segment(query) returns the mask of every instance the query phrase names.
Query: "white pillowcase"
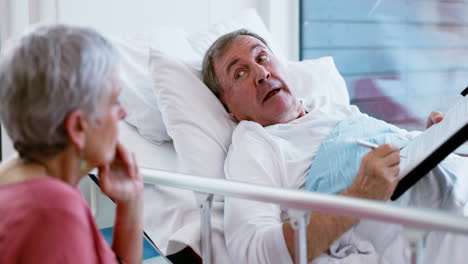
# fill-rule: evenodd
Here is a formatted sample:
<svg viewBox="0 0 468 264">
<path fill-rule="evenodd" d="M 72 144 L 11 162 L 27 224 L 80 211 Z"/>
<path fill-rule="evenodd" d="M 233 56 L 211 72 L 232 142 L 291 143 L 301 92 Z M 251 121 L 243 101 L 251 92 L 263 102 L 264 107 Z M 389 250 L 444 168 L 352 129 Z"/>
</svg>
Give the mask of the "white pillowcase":
<svg viewBox="0 0 468 264">
<path fill-rule="evenodd" d="M 187 36 L 185 32 L 168 28 L 160 28 L 154 31 L 122 36 L 107 36 L 116 49 L 121 58 L 122 79 L 126 84 L 121 94 L 120 99 L 127 112 L 127 116 L 124 120 L 136 127 L 141 136 L 153 143 L 159 144 L 172 139 L 168 135 L 159 109 L 154 91 L 154 85 L 148 68 L 150 48 L 155 48 L 180 58 L 186 58 L 191 59 L 198 58 L 186 40 Z"/>
<path fill-rule="evenodd" d="M 126 84 L 126 88 L 122 90 L 121 101 L 128 113 L 125 121 L 136 127 L 141 136 L 151 142 L 158 144 L 172 140 L 166 130 L 154 90 L 154 85 L 148 69 L 149 53 L 150 48 L 161 51 L 175 58 L 193 62 L 196 67 L 201 68 L 201 62 L 205 52 L 208 48 L 219 36 L 237 29 L 246 28 L 264 37 L 274 52 L 280 59 L 285 61 L 283 54 L 274 44 L 270 33 L 254 9 L 247 9 L 235 17 L 221 24 L 214 25 L 210 30 L 193 34 L 189 36 L 184 30 L 167 27 L 162 27 L 150 32 L 144 32 L 121 36 L 107 36 L 116 48 L 122 59 L 122 79 Z"/>
<path fill-rule="evenodd" d="M 299 62 L 289 62 L 287 66 L 288 82 L 292 89 L 294 89 L 298 97 L 309 102 L 315 97 L 321 96 L 326 97 L 330 100 L 340 104 L 348 105 L 350 100 L 345 81 L 338 71 L 335 65 L 332 57 L 323 57 L 313 60 L 306 60 Z"/>
<path fill-rule="evenodd" d="M 231 139 L 231 134 L 236 124 L 230 117 L 214 94 L 202 83 L 200 70 L 196 68 L 195 63 L 185 62 L 169 56 L 157 50 L 151 50 L 150 67 L 158 96 L 160 109 L 169 135 L 173 140 L 178 157 L 185 172 L 197 175 L 218 178 L 224 178 L 223 164 Z"/>
</svg>

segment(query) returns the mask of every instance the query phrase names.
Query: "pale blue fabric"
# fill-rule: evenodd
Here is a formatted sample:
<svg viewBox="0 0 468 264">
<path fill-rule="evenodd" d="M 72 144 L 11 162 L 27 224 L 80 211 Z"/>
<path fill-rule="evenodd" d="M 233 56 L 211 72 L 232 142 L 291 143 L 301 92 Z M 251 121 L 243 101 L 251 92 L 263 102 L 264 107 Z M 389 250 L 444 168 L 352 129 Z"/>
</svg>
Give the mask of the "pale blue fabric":
<svg viewBox="0 0 468 264">
<path fill-rule="evenodd" d="M 378 145 L 390 143 L 401 148 L 407 144 L 409 140 L 402 133 L 403 131 L 395 126 L 368 116 L 360 116 L 346 119 L 340 122 L 321 144 L 317 153 L 313 161 L 306 180 L 305 189 L 310 191 L 337 194 L 351 185 L 358 171 L 362 158 L 370 149 L 357 144 L 356 139 L 365 140 Z"/>
</svg>

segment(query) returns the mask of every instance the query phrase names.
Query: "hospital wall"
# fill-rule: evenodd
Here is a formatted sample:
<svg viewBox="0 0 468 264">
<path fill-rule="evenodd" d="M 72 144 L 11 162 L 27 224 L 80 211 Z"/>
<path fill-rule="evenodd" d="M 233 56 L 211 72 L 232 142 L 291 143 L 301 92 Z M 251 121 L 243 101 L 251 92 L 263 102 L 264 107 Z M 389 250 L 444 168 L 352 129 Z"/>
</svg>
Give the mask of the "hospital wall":
<svg viewBox="0 0 468 264">
<path fill-rule="evenodd" d="M 158 26 L 182 27 L 189 33 L 207 29 L 213 24 L 234 16 L 242 10 L 248 8 L 255 8 L 271 32 L 275 41 L 290 59 L 297 60 L 299 56 L 299 0 L 199 0 L 195 1 L 189 0 L 137 0 L 133 1 L 117 0 L 102 0 L 98 1 L 90 0 L 0 0 L 0 49 L 4 48 L 7 40 L 22 33 L 31 25 L 42 22 L 58 22 L 92 27 L 109 34 L 116 33 L 120 34 L 149 31 Z M 2 126 L 1 139 L 1 152 L 3 160 L 14 152 L 10 141 Z"/>
</svg>

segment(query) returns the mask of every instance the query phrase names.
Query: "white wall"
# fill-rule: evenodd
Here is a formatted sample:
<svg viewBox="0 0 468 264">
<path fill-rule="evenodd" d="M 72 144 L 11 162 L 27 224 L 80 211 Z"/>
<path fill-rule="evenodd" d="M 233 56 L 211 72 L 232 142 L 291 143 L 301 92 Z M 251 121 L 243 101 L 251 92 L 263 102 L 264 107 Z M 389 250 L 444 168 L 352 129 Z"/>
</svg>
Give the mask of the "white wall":
<svg viewBox="0 0 468 264">
<path fill-rule="evenodd" d="M 164 26 L 181 27 L 190 32 L 207 29 L 212 24 L 234 16 L 240 11 L 247 8 L 255 8 L 263 19 L 265 23 L 272 33 L 274 40 L 290 59 L 298 60 L 299 8 L 298 0 L 170 0 L 98 0 L 0 0 L 0 27 L 1 47 L 4 47 L 6 39 L 19 34 L 27 29 L 29 25 L 42 21 L 67 23 L 93 27 L 104 32 L 120 34 L 129 32 L 150 30 L 157 26 Z M 3 158 L 10 156 L 13 152 L 10 141 L 2 128 L 2 140 L 1 149 Z"/>
<path fill-rule="evenodd" d="M 274 39 L 283 50 L 289 59 L 299 61 L 299 0 L 262 0 L 263 4 L 262 3 L 263 8 L 257 10 L 265 22 L 272 34 Z"/>
<path fill-rule="evenodd" d="M 77 1 L 73 0 L 60 0 L 57 8 L 57 21 L 95 27 L 108 33 L 116 33 L 129 32 L 137 28 L 141 31 L 150 30 L 156 26 L 170 26 L 183 27 L 186 31 L 191 32 L 205 29 L 212 24 L 233 16 L 238 12 L 247 8 L 255 8 L 271 31 L 275 40 L 290 58 L 297 60 L 298 56 L 298 28 L 299 0 L 195 0 L 137 0 L 133 1 L 103 0 L 98 1 L 88 0 Z M 112 7 L 103 19 L 102 10 L 107 10 L 110 5 Z M 135 4 L 140 6 L 137 11 Z"/>
<path fill-rule="evenodd" d="M 29 0 L 17 0 L 13 1 L 9 0 L 0 0 L 0 52 L 4 49 L 6 41 L 9 37 L 16 35 L 22 32 L 29 24 Z M 12 145 L 2 125 L 1 134 L 1 142 L 2 160 L 4 160 L 10 156 L 14 153 Z"/>
<path fill-rule="evenodd" d="M 4 130 L 3 125 L 1 130 L 2 136 L 1 135 L 2 140 L 1 145 L 2 157 L 2 161 L 11 156 L 14 151 L 11 142 L 8 137 L 5 131 Z"/>
</svg>

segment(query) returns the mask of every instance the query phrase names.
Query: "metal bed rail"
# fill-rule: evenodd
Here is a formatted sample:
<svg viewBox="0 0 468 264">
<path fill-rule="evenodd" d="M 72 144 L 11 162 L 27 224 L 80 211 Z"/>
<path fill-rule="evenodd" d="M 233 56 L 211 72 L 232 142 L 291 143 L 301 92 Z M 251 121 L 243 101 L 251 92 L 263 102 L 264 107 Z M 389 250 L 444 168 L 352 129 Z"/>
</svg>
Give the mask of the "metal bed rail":
<svg viewBox="0 0 468 264">
<path fill-rule="evenodd" d="M 211 235 L 210 216 L 211 202 L 214 194 L 278 204 L 283 207 L 292 209 L 299 213 L 291 222 L 296 231 L 296 256 L 295 263 L 307 263 L 305 229 L 310 211 L 319 211 L 344 216 L 370 219 L 399 224 L 412 228 L 408 234 L 412 251 L 412 263 L 419 263 L 422 251 L 421 242 L 425 232 L 418 230 L 433 230 L 453 232 L 460 234 L 468 235 L 468 218 L 430 210 L 403 207 L 381 202 L 349 197 L 310 192 L 299 190 L 284 189 L 275 187 L 263 186 L 220 179 L 215 179 L 153 169 L 140 168 L 145 183 L 161 185 L 194 191 L 206 195 L 204 200 L 200 202 L 201 213 L 202 247 L 203 264 L 211 264 Z"/>
</svg>

